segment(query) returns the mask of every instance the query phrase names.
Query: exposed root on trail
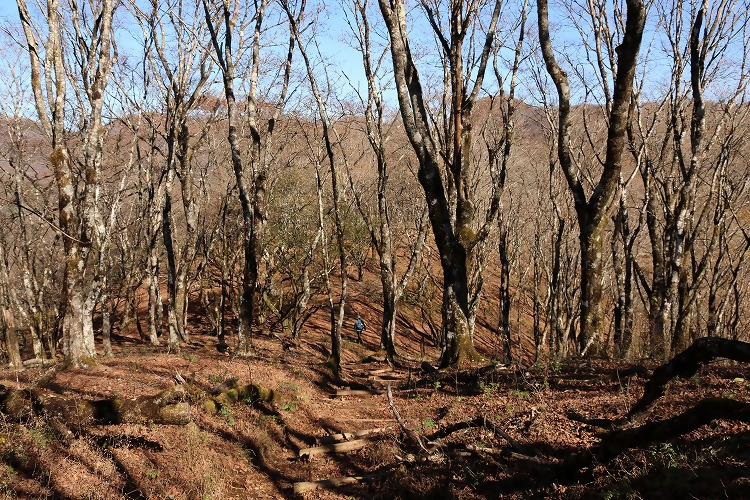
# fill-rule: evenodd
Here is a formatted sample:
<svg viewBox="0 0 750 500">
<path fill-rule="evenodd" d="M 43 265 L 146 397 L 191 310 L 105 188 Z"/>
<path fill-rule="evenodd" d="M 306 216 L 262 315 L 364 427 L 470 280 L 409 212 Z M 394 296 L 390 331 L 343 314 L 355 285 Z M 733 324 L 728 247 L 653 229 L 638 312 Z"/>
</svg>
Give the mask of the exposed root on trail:
<svg viewBox="0 0 750 500">
<path fill-rule="evenodd" d="M 723 398 L 713 398 L 704 400 L 681 414 L 671 418 L 648 423 L 638 427 L 617 429 L 604 436 L 595 453 L 599 460 L 607 461 L 629 448 L 644 447 L 692 432 L 700 427 L 718 419 L 726 419 L 750 423 L 750 403 Z"/>
<path fill-rule="evenodd" d="M 723 398 L 715 398 L 705 399 L 677 416 L 636 426 L 645 417 L 645 413 L 664 395 L 667 384 L 677 377 L 688 378 L 695 374 L 701 366 L 719 358 L 724 358 L 741 362 L 750 362 L 750 343 L 714 337 L 705 337 L 697 340 L 689 347 L 655 370 L 645 385 L 644 393 L 627 414 L 618 419 L 593 418 L 571 410 L 567 414 L 569 419 L 608 430 L 593 451 L 593 456 L 604 462 L 611 460 L 624 451 L 631 448 L 640 448 L 671 439 L 691 432 L 718 419 L 733 420 L 750 423 L 750 403 Z M 574 463 L 580 463 L 580 457 L 576 457 Z"/>
<path fill-rule="evenodd" d="M 643 395 L 625 417 L 630 420 L 649 409 L 664 393 L 665 387 L 669 381 L 677 377 L 688 378 L 696 373 L 700 366 L 718 358 L 723 358 L 746 363 L 750 362 L 750 343 L 740 341 L 714 337 L 705 337 L 697 340 L 689 347 L 676 356 L 670 361 L 655 370 L 645 387 Z"/>
</svg>

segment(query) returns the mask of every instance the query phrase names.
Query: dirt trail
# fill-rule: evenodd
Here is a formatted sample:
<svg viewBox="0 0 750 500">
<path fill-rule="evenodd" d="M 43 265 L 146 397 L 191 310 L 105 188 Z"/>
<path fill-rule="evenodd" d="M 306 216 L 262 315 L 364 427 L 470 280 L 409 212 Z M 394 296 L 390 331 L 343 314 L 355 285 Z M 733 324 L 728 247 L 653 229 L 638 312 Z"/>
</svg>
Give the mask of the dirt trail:
<svg viewBox="0 0 750 500">
<path fill-rule="evenodd" d="M 43 417 L 21 422 L 0 419 L 0 490 L 6 498 L 238 498 L 294 497 L 294 484 L 334 479 L 303 495 L 307 498 L 448 498 L 638 496 L 750 497 L 750 425 L 722 419 L 680 438 L 643 449 L 627 450 L 610 463 L 593 463 L 572 473 L 554 465 L 589 451 L 599 440 L 600 429 L 568 419 L 569 410 L 612 420 L 626 413 L 643 392 L 644 378 L 618 378 L 615 365 L 601 361 L 568 365 L 557 363 L 493 370 L 471 380 L 457 374 L 426 382 L 419 367 L 423 360 L 435 362 L 438 352 L 417 331 L 403 326 L 417 321 L 407 315 L 399 330 L 400 366 L 393 368 L 379 360 L 377 306 L 362 307 L 363 297 L 354 297 L 353 307 L 369 323 L 361 345 L 352 341 L 353 331 L 345 331 L 342 360 L 347 385 L 337 385 L 326 365 L 328 337 L 326 315 L 319 313 L 308 326 L 298 346 L 283 345 L 274 335 L 254 338 L 255 354 L 247 359 L 217 352 L 214 338 L 195 328 L 191 343 L 178 355 L 140 344 L 132 333 L 116 339 L 114 359 L 100 359 L 100 366 L 89 370 L 32 369 L 22 372 L 0 372 L 0 383 L 12 388 L 37 385 L 66 396 L 93 399 L 153 395 L 173 385 L 175 372 L 205 392 L 234 377 L 238 384 L 258 384 L 276 391 L 274 402 L 240 401 L 212 415 L 191 403 L 191 423 L 184 426 L 129 424 L 84 427 L 65 437 Z M 662 418 L 677 414 L 705 397 L 721 397 L 747 401 L 748 367 L 732 366 L 703 368 L 693 379 L 674 381 L 649 418 Z M 394 403 L 409 430 L 461 453 L 443 453 L 441 461 L 420 456 L 395 422 L 385 391 L 391 384 Z M 543 457 L 545 465 L 514 456 L 507 437 L 534 456 Z M 493 342 L 483 330 L 477 343 L 484 356 L 492 357 Z M 487 421 L 487 425 L 460 427 L 468 421 Z"/>
</svg>

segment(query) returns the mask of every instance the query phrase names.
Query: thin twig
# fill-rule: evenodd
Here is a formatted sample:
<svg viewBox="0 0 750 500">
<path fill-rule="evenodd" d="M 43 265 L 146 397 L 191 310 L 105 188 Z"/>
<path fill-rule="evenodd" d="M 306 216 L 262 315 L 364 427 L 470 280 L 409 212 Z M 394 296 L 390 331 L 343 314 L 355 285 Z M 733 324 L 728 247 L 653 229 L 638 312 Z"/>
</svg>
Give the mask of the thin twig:
<svg viewBox="0 0 750 500">
<path fill-rule="evenodd" d="M 387 396 L 389 405 L 392 411 L 397 422 L 407 436 L 419 446 L 423 451 L 428 452 L 428 449 L 426 448 L 418 434 L 411 430 L 406 426 L 399 413 L 393 401 L 391 386 L 392 385 L 388 384 L 387 389 Z"/>
</svg>

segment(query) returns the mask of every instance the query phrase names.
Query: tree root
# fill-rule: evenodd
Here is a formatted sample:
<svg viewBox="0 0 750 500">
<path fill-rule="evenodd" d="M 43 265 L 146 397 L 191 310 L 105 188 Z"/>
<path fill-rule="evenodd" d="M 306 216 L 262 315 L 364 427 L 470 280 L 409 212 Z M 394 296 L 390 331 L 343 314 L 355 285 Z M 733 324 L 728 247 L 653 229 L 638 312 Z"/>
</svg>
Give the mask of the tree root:
<svg viewBox="0 0 750 500">
<path fill-rule="evenodd" d="M 604 436 L 594 454 L 602 461 L 608 461 L 629 448 L 644 447 L 657 442 L 662 442 L 690 432 L 717 419 L 725 419 L 734 420 L 750 423 L 750 403 L 723 398 L 714 398 L 704 400 L 681 414 L 671 418 L 648 423 L 638 427 L 615 430 Z"/>
<path fill-rule="evenodd" d="M 750 403 L 721 398 L 706 399 L 681 414 L 670 418 L 644 424 L 636 427 L 636 422 L 641 421 L 643 416 L 664 394 L 666 385 L 676 377 L 688 378 L 696 373 L 700 366 L 718 358 L 725 358 L 741 362 L 750 362 L 750 343 L 714 337 L 705 337 L 697 340 L 689 347 L 669 361 L 655 370 L 646 384 L 642 396 L 625 416 L 616 420 L 591 418 L 573 411 L 568 412 L 569 419 L 610 430 L 603 435 L 599 444 L 593 451 L 595 456 L 602 461 L 609 461 L 629 448 L 644 447 L 657 442 L 661 442 L 690 432 L 717 419 L 726 419 L 750 422 Z"/>
<path fill-rule="evenodd" d="M 734 340 L 712 337 L 705 337 L 697 340 L 689 347 L 676 356 L 672 360 L 656 369 L 646 384 L 643 395 L 624 418 L 630 420 L 649 409 L 664 393 L 666 384 L 676 377 L 688 378 L 695 374 L 701 365 L 705 364 L 717 358 L 724 358 L 742 362 L 750 362 L 750 343 Z"/>
<path fill-rule="evenodd" d="M 393 401 L 391 388 L 389 384 L 387 392 L 389 405 L 399 425 L 410 441 L 418 450 L 420 461 L 435 462 L 441 462 L 445 460 L 447 454 L 459 455 L 466 454 L 482 454 L 507 457 L 545 466 L 551 466 L 556 464 L 539 456 L 540 454 L 534 450 L 528 450 L 514 439 L 506 432 L 484 417 L 479 417 L 452 425 L 429 436 L 422 436 L 408 428 L 400 416 Z M 468 445 L 461 445 L 455 446 L 443 444 L 438 440 L 446 437 L 458 431 L 477 427 L 483 427 L 489 429 L 496 435 L 503 438 L 510 445 L 510 449 L 483 447 Z"/>
</svg>

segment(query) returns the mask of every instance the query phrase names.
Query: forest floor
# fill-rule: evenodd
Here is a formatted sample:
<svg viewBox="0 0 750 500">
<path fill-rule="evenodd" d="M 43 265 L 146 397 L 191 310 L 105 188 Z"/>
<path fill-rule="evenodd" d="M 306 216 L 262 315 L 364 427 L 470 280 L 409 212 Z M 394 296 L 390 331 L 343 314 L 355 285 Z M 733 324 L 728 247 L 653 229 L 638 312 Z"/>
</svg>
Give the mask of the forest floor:
<svg viewBox="0 0 750 500">
<path fill-rule="evenodd" d="M 219 353 L 206 327 L 193 317 L 191 342 L 178 354 L 143 344 L 134 334 L 114 338 L 115 356 L 85 370 L 43 368 L 0 372 L 0 383 L 9 388 L 39 387 L 72 397 L 91 400 L 156 394 L 173 385 L 177 372 L 191 385 L 207 392 L 233 377 L 241 384 L 253 383 L 275 390 L 273 402 L 243 401 L 224 406 L 213 416 L 197 404 L 191 404 L 191 421 L 188 425 L 129 424 L 71 427 L 69 434 L 40 415 L 19 422 L 0 415 L 0 490 L 4 498 L 128 498 L 133 499 L 270 498 L 295 497 L 294 484 L 349 476 L 349 484 L 323 486 L 303 494 L 304 498 L 661 498 L 750 498 L 750 424 L 719 419 L 681 436 L 626 450 L 604 460 L 593 452 L 604 431 L 567 417 L 570 410 L 597 418 L 615 419 L 625 414 L 642 393 L 646 378 L 617 376 L 624 367 L 605 361 L 584 361 L 454 372 L 430 378 L 419 368 L 423 359 L 436 360 L 436 349 L 428 345 L 422 358 L 421 335 L 399 336 L 400 366 L 392 368 L 379 359 L 376 312 L 355 299 L 353 306 L 369 323 L 361 346 L 348 337 L 343 344 L 343 373 L 352 391 L 336 384 L 326 363 L 329 342 L 325 314 L 318 314 L 308 325 L 298 346 L 282 343 L 276 336 L 256 336 L 251 358 Z M 673 381 L 645 420 L 654 421 L 677 415 L 705 398 L 717 397 L 748 401 L 749 368 L 740 364 L 718 363 L 704 367 L 690 379 Z M 394 405 L 407 428 L 422 439 L 426 452 L 399 427 L 385 392 L 391 385 Z M 365 436 L 348 436 L 324 450 L 329 435 L 376 430 Z M 491 342 L 478 339 L 479 351 L 489 359 L 493 355 Z M 322 453 L 348 447 L 364 447 L 346 452 Z"/>
</svg>

